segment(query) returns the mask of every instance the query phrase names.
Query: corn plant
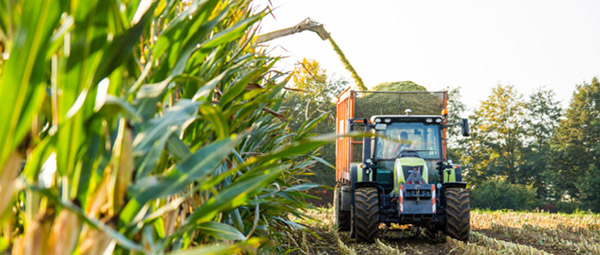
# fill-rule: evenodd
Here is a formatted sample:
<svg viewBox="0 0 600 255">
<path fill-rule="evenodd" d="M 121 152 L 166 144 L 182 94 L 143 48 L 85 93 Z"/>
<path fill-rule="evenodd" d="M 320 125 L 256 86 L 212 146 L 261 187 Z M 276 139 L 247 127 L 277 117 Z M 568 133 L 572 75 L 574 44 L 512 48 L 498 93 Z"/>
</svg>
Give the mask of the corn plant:
<svg viewBox="0 0 600 255">
<path fill-rule="evenodd" d="M 311 130 L 319 119 L 305 122 L 299 132 L 289 134 L 285 117 L 278 113 L 286 78 L 271 69 L 277 59 L 266 55 L 255 43 L 256 24 L 268 11 L 255 9 L 248 0 L 149 1 L 145 0 L 97 0 L 83 1 L 1 0 L 0 5 L 0 48 L 3 57 L 0 63 L 0 98 L 7 106 L 0 111 L 0 211 L 3 228 L 0 250 L 9 250 L 14 254 L 142 254 L 225 254 L 277 250 L 275 243 L 280 231 L 291 231 L 296 225 L 289 216 L 301 216 L 306 190 L 316 186 L 300 179 L 313 163 L 311 153 L 326 142 L 312 138 Z"/>
</svg>

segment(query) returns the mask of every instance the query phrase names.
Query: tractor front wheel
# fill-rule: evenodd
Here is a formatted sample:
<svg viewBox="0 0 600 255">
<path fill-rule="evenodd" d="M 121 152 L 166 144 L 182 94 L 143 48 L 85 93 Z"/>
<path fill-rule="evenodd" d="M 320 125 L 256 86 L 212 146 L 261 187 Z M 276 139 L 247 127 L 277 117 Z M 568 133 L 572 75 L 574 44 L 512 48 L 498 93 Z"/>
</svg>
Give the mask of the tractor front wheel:
<svg viewBox="0 0 600 255">
<path fill-rule="evenodd" d="M 379 206 L 378 189 L 371 187 L 367 187 L 363 188 L 359 188 L 355 190 L 355 200 L 353 220 L 354 226 L 353 232 L 355 233 L 358 242 L 372 243 L 379 232 Z"/>
<path fill-rule="evenodd" d="M 468 191 L 462 188 L 447 188 L 445 192 L 446 200 L 446 214 L 445 233 L 451 237 L 460 240 L 465 241 L 469 239 L 470 225 L 470 200 Z"/>
<path fill-rule="evenodd" d="M 342 191 L 342 187 L 341 185 L 337 185 L 334 192 L 334 225 L 337 229 L 339 231 L 349 231 L 351 226 L 351 215 L 350 211 L 341 211 L 342 205 L 341 195 Z"/>
</svg>

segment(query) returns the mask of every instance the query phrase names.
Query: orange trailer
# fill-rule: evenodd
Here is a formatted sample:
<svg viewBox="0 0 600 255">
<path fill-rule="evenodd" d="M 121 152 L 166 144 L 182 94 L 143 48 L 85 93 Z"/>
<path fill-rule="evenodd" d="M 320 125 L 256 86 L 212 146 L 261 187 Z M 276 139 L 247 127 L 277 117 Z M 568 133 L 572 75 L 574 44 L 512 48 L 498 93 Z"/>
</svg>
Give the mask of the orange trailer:
<svg viewBox="0 0 600 255">
<path fill-rule="evenodd" d="M 336 133 L 343 136 L 348 130 L 349 120 L 354 119 L 353 123 L 361 123 L 369 120 L 371 116 L 380 114 L 405 114 L 401 111 L 410 108 L 413 114 L 432 115 L 441 115 L 446 116 L 448 113 L 447 109 L 448 91 L 437 91 L 433 92 L 419 91 L 409 92 L 387 91 L 355 91 L 349 87 L 341 93 L 337 100 L 336 127 Z M 347 183 L 350 178 L 349 174 L 351 163 L 356 161 L 356 155 L 353 155 L 354 145 L 362 146 L 363 140 L 355 140 L 350 137 L 338 137 L 336 141 L 336 181 L 342 183 Z M 447 132 L 444 127 L 442 134 L 442 141 L 443 159 L 447 160 L 446 138 Z M 367 101 L 373 97 L 378 97 L 376 100 L 382 99 L 380 104 L 374 106 Z M 366 107 L 373 107 L 369 109 L 358 109 L 359 113 L 355 116 L 355 108 L 362 107 L 361 103 Z M 409 104 L 412 102 L 420 102 L 420 104 Z M 442 124 L 446 125 L 446 119 L 445 117 Z M 390 105 L 390 101 L 396 101 Z"/>
</svg>

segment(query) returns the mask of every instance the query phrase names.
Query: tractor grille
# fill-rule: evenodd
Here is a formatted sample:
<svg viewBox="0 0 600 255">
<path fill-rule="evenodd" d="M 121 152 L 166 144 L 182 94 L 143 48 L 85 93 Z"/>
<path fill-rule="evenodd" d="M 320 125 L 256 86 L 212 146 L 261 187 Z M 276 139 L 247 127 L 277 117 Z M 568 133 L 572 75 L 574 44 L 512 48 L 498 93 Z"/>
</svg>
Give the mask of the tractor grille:
<svg viewBox="0 0 600 255">
<path fill-rule="evenodd" d="M 405 180 L 408 180 L 412 170 L 412 173 L 414 173 L 414 171 L 417 171 L 419 175 L 421 175 L 422 177 L 423 171 L 423 167 L 421 166 L 402 166 Z M 408 181 L 407 184 L 414 184 L 410 181 Z"/>
<path fill-rule="evenodd" d="M 432 194 L 431 190 L 423 190 L 411 189 L 407 189 L 404 193 L 405 200 L 406 199 L 415 199 L 419 198 L 420 199 L 430 199 L 432 196 Z"/>
</svg>

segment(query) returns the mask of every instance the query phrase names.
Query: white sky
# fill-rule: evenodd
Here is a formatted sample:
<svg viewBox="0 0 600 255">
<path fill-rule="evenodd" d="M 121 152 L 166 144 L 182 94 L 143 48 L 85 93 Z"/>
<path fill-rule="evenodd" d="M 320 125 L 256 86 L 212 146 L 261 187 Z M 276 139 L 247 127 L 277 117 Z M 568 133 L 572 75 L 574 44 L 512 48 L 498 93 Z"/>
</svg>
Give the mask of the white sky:
<svg viewBox="0 0 600 255">
<path fill-rule="evenodd" d="M 369 88 L 381 82 L 411 80 L 431 90 L 441 90 L 447 87 L 462 87 L 463 100 L 471 109 L 487 98 L 492 88 L 498 84 L 515 85 L 520 92 L 526 95 L 536 88 L 542 86 L 552 89 L 566 107 L 576 85 L 600 75 L 600 0 L 511 0 L 493 1 L 471 0 L 438 1 L 410 0 L 371 1 L 343 0 L 270 0 L 275 7 L 274 16 L 267 16 L 262 23 L 262 33 L 293 26 L 308 16 L 324 25 Z M 277 67 L 289 71 L 301 58 L 317 59 L 330 75 L 343 76 L 353 82 L 329 43 L 320 39 L 315 33 L 308 31 L 271 41 L 272 54 L 287 56 Z M 269 0 L 259 0 L 259 6 Z"/>
</svg>

